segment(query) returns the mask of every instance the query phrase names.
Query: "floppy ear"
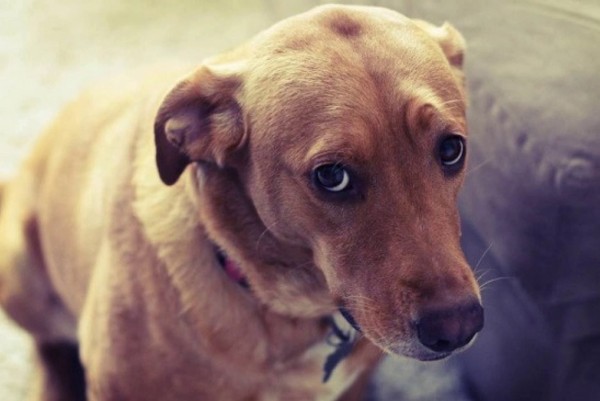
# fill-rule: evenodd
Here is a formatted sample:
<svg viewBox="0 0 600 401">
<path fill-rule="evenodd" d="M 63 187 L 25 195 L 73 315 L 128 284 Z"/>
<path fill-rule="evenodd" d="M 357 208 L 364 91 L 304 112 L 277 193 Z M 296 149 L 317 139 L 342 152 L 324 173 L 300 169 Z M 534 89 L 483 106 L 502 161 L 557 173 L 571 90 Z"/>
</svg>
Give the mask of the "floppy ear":
<svg viewBox="0 0 600 401">
<path fill-rule="evenodd" d="M 466 47 L 466 42 L 463 36 L 450 23 L 446 22 L 441 26 L 437 27 L 425 21 L 416 19 L 414 21 L 417 25 L 431 36 L 440 46 L 447 58 L 451 66 L 460 70 L 463 66 L 464 55 Z"/>
<path fill-rule="evenodd" d="M 466 42 L 463 36 L 450 23 L 446 22 L 441 26 L 437 27 L 425 21 L 416 19 L 415 18 L 414 22 L 439 44 L 441 49 L 445 55 L 453 71 L 455 77 L 460 86 L 464 89 L 465 87 L 465 79 L 463 71 L 463 63 L 466 46 Z"/>
<path fill-rule="evenodd" d="M 155 120 L 154 128 L 156 152 L 156 162 L 161 180 L 168 185 L 174 184 L 190 162 L 202 161 L 223 166 L 229 154 L 242 145 L 244 134 L 244 127 L 241 110 L 236 98 L 236 94 L 242 82 L 239 65 L 211 66 L 203 65 L 190 76 L 179 83 L 167 94 L 160 107 Z"/>
</svg>

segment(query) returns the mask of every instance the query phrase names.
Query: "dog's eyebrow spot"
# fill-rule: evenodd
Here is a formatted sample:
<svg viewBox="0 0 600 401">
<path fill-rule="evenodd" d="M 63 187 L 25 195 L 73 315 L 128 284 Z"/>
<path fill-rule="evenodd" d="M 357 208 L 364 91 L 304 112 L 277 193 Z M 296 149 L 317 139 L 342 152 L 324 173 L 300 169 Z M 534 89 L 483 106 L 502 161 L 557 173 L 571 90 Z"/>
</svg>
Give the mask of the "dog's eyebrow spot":
<svg viewBox="0 0 600 401">
<path fill-rule="evenodd" d="M 362 31 L 362 26 L 356 21 L 345 15 L 337 15 L 331 19 L 330 26 L 332 30 L 341 36 L 346 37 L 354 37 L 360 35 Z"/>
</svg>

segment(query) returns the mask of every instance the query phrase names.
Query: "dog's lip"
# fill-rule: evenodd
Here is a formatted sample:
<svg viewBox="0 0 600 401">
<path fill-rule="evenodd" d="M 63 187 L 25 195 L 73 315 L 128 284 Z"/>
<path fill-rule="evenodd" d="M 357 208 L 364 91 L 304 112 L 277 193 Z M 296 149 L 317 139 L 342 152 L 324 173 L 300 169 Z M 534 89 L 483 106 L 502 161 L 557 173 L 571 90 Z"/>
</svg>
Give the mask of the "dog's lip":
<svg viewBox="0 0 600 401">
<path fill-rule="evenodd" d="M 444 359 L 454 354 L 454 351 L 446 352 L 435 352 L 424 348 L 424 347 L 415 344 L 414 347 L 410 347 L 407 349 L 398 344 L 396 347 L 394 346 L 383 348 L 384 351 L 392 356 L 407 358 L 418 360 L 424 362 L 436 361 Z"/>
<path fill-rule="evenodd" d="M 429 353 L 421 355 L 418 355 L 417 358 L 418 360 L 427 362 L 428 361 L 436 361 L 444 359 L 452 355 L 452 352 L 445 352 L 441 353 Z"/>
</svg>

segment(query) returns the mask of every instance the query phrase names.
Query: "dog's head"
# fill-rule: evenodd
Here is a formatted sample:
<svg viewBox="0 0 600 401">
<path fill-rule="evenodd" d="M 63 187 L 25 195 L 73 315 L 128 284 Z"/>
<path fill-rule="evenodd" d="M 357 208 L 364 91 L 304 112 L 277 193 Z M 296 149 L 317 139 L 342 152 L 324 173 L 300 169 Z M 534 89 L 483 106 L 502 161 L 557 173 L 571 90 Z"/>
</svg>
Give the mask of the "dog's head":
<svg viewBox="0 0 600 401">
<path fill-rule="evenodd" d="M 438 28 L 381 8 L 325 6 L 278 24 L 254 38 L 247 46 L 208 61 L 168 94 L 158 114 L 155 126 L 158 171 L 165 184 L 174 184 L 191 162 L 200 173 L 201 211 L 210 236 L 239 262 L 258 298 L 278 312 L 306 316 L 328 313 L 337 306 L 375 343 L 387 351 L 423 359 L 438 359 L 467 344 L 482 325 L 483 318 L 478 286 L 459 246 L 460 229 L 456 200 L 465 172 L 466 135 L 465 98 L 461 72 L 464 40 L 448 23 Z"/>
</svg>

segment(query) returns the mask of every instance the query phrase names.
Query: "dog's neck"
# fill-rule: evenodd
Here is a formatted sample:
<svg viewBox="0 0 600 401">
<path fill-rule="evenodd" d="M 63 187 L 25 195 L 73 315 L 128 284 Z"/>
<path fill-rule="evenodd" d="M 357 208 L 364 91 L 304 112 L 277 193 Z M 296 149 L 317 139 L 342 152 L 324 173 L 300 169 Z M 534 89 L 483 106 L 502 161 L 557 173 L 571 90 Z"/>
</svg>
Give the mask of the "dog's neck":
<svg viewBox="0 0 600 401">
<path fill-rule="evenodd" d="M 216 257 L 222 269 L 229 278 L 243 288 L 249 289 L 249 284 L 246 276 L 243 272 L 239 265 L 225 254 L 222 250 L 215 246 L 216 250 L 215 251 Z"/>
<path fill-rule="evenodd" d="M 272 310 L 285 316 L 300 318 L 317 318 L 332 314 L 336 308 L 322 273 L 314 264 L 311 251 L 279 240 L 265 227 L 258 215 L 236 172 L 211 165 L 197 165 L 192 182 L 201 219 L 211 240 L 227 252 L 229 257 L 238 262 L 241 270 L 252 287 L 255 296 Z"/>
<path fill-rule="evenodd" d="M 187 339 L 202 339 L 202 345 L 223 351 L 215 362 L 225 373 L 247 377 L 259 376 L 272 364 L 277 364 L 293 355 L 308 355 L 319 367 L 333 348 L 323 341 L 330 329 L 328 322 L 322 318 L 337 311 L 321 278 L 314 275 L 311 266 L 295 269 L 297 265 L 311 260 L 310 253 L 291 247 L 282 247 L 267 233 L 261 238 L 260 247 L 256 249 L 257 240 L 265 229 L 261 226 L 246 227 L 241 223 L 249 221 L 238 212 L 239 201 L 246 201 L 245 195 L 232 188 L 226 173 L 219 171 L 217 175 L 207 174 L 202 190 L 198 188 L 195 173 L 191 167 L 186 175 L 172 187 L 164 186 L 156 177 L 147 175 L 144 169 L 135 169 L 133 211 L 142 225 L 144 234 L 156 247 L 156 256 L 161 262 L 168 282 L 163 284 L 177 295 L 180 312 L 177 316 L 177 323 L 188 329 L 179 331 Z M 249 281 L 252 290 L 243 289 L 222 272 L 215 254 L 215 243 L 226 249 L 232 260 L 239 261 L 240 270 Z M 219 221 L 206 221 L 204 216 L 213 212 L 223 223 L 223 228 L 215 230 L 217 239 L 207 235 L 208 225 L 218 225 Z M 149 156 L 143 162 L 153 166 L 154 159 Z M 298 282 L 286 288 L 286 282 L 297 278 Z M 140 144 L 151 149 L 152 142 Z M 214 197 L 206 196 L 204 191 L 212 193 Z M 191 350 L 198 346 L 193 340 Z M 284 313 L 288 308 L 295 314 Z M 153 155 L 149 150 L 141 154 Z M 211 297 L 201 295 L 210 292 Z"/>
<path fill-rule="evenodd" d="M 338 313 L 321 318 L 329 326 L 327 340 L 327 344 L 332 347 L 329 355 L 324 361 L 323 369 L 324 371 L 323 382 L 327 382 L 334 370 L 342 360 L 346 358 L 354 348 L 355 343 L 360 336 L 360 334 L 347 319 Z M 249 290 L 250 286 L 245 270 L 225 252 L 215 245 L 215 255 L 223 271 L 232 282 L 234 282 L 244 289 Z M 205 180 L 200 171 L 198 180 Z M 203 185 L 203 181 L 198 184 Z"/>
<path fill-rule="evenodd" d="M 326 339 L 327 344 L 331 346 L 331 352 L 324 361 L 323 370 L 323 382 L 328 382 L 335 368 L 353 351 L 356 342 L 360 337 L 360 333 L 356 327 L 343 313 L 329 316 L 322 319 L 329 325 L 329 333 Z M 215 247 L 215 255 L 222 269 L 231 281 L 234 282 L 248 291 L 250 287 L 246 277 L 237 263 L 230 258 L 222 251 Z"/>
</svg>

